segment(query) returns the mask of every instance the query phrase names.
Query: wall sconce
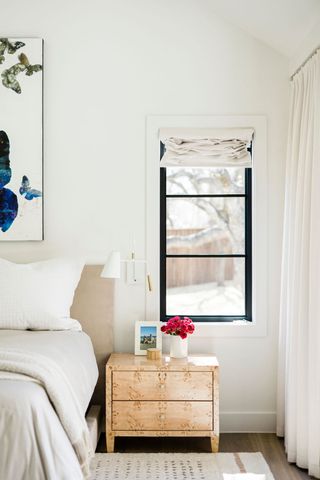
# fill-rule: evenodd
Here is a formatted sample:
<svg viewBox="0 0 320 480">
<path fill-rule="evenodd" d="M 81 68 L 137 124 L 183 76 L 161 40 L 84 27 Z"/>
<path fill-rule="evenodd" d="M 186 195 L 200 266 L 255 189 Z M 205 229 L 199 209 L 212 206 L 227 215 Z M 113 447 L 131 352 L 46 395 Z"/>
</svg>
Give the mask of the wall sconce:
<svg viewBox="0 0 320 480">
<path fill-rule="evenodd" d="M 147 263 L 145 260 L 136 260 L 134 251 L 131 255 L 131 259 L 125 260 L 121 260 L 120 251 L 114 251 L 110 253 L 110 254 L 104 266 L 100 276 L 103 278 L 121 278 L 121 263 L 126 263 L 126 280 L 128 284 L 134 285 L 141 284 L 146 277 L 146 280 L 149 292 L 153 291 L 152 290 L 152 285 L 150 273 L 146 273 L 146 269 Z"/>
</svg>

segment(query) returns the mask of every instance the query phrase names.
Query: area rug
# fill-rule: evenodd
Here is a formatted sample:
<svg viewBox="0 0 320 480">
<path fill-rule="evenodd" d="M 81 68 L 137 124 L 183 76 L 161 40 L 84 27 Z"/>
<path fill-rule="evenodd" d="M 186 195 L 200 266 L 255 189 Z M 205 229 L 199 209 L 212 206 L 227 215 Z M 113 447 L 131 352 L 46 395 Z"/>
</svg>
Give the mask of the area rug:
<svg viewBox="0 0 320 480">
<path fill-rule="evenodd" d="M 275 480 L 262 454 L 258 453 L 219 453 L 215 454 L 205 453 L 130 453 L 96 454 L 92 463 L 92 475 L 91 480 Z"/>
</svg>

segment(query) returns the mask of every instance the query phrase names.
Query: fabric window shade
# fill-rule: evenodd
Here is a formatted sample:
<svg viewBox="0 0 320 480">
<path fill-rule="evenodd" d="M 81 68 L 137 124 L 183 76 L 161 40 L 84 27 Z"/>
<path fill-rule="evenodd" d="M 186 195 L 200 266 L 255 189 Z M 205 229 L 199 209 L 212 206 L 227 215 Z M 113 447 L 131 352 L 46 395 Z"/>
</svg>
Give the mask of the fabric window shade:
<svg viewBox="0 0 320 480">
<path fill-rule="evenodd" d="M 160 167 L 178 166 L 183 167 L 241 167 L 252 168 L 252 158 L 249 149 L 253 138 L 254 132 L 253 128 L 245 128 L 187 129 L 160 129 L 160 139 L 165 147 L 165 152 L 160 162 Z"/>
</svg>

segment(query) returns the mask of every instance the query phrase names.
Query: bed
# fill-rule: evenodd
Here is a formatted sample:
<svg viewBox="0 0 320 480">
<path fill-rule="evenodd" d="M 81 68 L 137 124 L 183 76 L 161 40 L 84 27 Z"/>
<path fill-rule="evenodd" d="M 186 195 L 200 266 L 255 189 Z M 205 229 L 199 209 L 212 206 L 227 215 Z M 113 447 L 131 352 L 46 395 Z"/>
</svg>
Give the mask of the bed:
<svg viewBox="0 0 320 480">
<path fill-rule="evenodd" d="M 86 266 L 75 294 L 71 314 L 81 322 L 83 331 L 54 331 L 0 330 L 0 478 L 8 480 L 76 480 L 90 477 L 89 464 L 92 457 L 97 439 L 97 430 L 93 436 L 84 417 L 92 404 L 102 405 L 104 400 L 103 368 L 107 356 L 112 350 L 113 285 L 111 280 L 100 279 L 101 266 Z"/>
</svg>

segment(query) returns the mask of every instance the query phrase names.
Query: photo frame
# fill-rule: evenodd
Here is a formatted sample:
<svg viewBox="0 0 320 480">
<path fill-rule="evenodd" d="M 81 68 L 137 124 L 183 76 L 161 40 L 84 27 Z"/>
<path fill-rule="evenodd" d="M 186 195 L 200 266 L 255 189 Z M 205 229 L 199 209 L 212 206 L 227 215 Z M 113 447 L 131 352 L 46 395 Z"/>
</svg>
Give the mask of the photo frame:
<svg viewBox="0 0 320 480">
<path fill-rule="evenodd" d="M 135 355 L 147 355 L 147 348 L 157 348 L 161 350 L 162 346 L 162 335 L 160 330 L 161 326 L 160 322 L 140 321 L 135 322 Z"/>
</svg>

